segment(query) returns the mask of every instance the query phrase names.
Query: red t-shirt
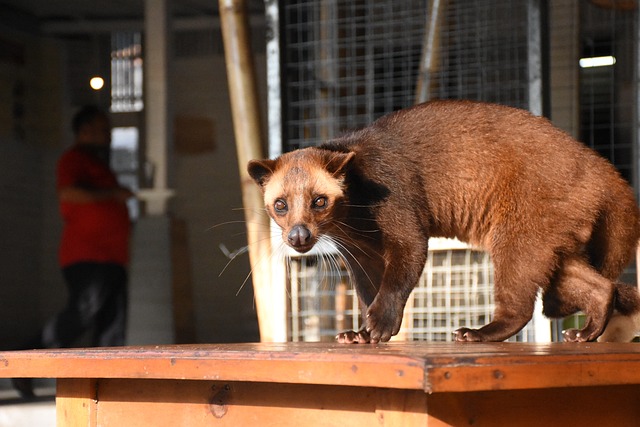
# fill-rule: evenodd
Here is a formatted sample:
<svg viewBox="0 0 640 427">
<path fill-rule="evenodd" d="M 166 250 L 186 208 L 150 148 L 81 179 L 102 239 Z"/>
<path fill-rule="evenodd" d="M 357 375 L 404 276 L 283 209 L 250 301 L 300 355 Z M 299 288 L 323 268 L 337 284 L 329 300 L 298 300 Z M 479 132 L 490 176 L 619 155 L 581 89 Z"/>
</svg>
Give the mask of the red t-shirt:
<svg viewBox="0 0 640 427">
<path fill-rule="evenodd" d="M 60 202 L 60 209 L 64 224 L 59 254 L 59 262 L 62 267 L 78 262 L 86 261 L 101 262 L 112 262 L 127 266 L 129 259 L 129 241 L 131 225 L 126 204 L 113 200 L 83 203 Z M 57 163 L 57 188 L 75 186 L 87 189 L 107 189 L 119 186 L 116 176 L 104 162 L 90 152 L 78 146 L 74 146 L 65 152 Z"/>
</svg>

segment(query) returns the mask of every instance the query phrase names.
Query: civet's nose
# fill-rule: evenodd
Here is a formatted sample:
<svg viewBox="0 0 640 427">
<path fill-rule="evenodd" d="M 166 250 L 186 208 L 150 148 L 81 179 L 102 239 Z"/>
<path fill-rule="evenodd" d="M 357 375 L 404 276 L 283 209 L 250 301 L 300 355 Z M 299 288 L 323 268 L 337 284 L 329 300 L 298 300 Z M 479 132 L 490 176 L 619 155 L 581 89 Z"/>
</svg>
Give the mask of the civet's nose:
<svg viewBox="0 0 640 427">
<path fill-rule="evenodd" d="M 311 238 L 311 234 L 309 230 L 303 225 L 295 225 L 290 231 L 288 235 L 288 241 L 291 246 L 295 248 L 299 247 L 303 247 L 308 245 Z"/>
</svg>

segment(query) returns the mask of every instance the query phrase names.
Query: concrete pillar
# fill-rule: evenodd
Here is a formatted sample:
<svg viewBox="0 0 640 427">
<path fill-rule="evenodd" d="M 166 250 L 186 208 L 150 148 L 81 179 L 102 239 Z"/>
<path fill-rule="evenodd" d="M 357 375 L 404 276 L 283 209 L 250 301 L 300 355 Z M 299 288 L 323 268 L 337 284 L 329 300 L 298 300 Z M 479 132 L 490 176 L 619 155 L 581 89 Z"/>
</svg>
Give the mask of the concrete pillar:
<svg viewBox="0 0 640 427">
<path fill-rule="evenodd" d="M 146 203 L 146 214 L 151 215 L 160 215 L 166 213 L 168 199 L 172 196 L 173 192 L 169 187 L 169 167 L 173 142 L 173 119 L 171 109 L 170 82 L 171 28 L 170 24 L 171 16 L 171 0 L 145 0 L 145 44 L 144 63 L 145 75 L 145 110 L 146 160 L 149 166 L 150 187 L 141 191 L 140 196 Z"/>
<path fill-rule="evenodd" d="M 134 345 L 149 344 L 169 344 L 174 342 L 172 291 L 170 218 L 167 214 L 167 203 L 173 192 L 169 188 L 169 174 L 173 141 L 173 117 L 170 106 L 170 19 L 171 15 L 170 0 L 145 0 L 145 35 L 144 40 L 145 100 L 144 104 L 145 120 L 145 160 L 150 167 L 148 179 L 137 195 L 145 204 L 145 213 L 136 222 L 132 244 L 132 264 L 130 268 L 130 303 L 128 333 L 128 344 Z"/>
<path fill-rule="evenodd" d="M 130 302 L 127 336 L 127 345 L 149 345 L 170 344 L 175 343 L 171 277 L 172 277 L 170 230 L 170 219 L 166 216 L 155 215 L 142 218 L 136 223 L 132 244 L 132 263 L 130 270 L 129 302 Z"/>
</svg>

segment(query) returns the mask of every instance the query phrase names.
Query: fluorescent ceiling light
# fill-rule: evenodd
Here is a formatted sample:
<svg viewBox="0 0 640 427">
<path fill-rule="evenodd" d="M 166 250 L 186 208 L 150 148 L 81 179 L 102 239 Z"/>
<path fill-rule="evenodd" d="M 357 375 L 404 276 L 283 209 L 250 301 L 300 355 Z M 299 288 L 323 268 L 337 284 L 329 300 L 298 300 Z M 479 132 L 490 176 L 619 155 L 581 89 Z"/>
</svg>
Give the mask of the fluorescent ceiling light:
<svg viewBox="0 0 640 427">
<path fill-rule="evenodd" d="M 616 63 L 616 58 L 612 56 L 603 56 L 599 57 L 580 58 L 579 62 L 580 68 L 587 68 L 598 67 L 611 66 Z"/>
</svg>

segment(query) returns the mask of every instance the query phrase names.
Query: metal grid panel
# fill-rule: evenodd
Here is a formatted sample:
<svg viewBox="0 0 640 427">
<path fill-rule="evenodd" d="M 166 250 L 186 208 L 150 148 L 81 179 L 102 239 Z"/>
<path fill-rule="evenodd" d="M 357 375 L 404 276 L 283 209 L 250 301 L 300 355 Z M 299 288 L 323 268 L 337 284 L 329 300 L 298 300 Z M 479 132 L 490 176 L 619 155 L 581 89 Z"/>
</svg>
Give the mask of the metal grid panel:
<svg viewBox="0 0 640 427">
<path fill-rule="evenodd" d="M 413 320 L 405 331 L 408 340 L 453 341 L 453 331 L 461 327 L 479 328 L 490 321 L 493 311 L 493 271 L 488 254 L 478 250 L 455 250 L 431 251 L 425 271 L 408 304 L 405 314 Z"/>
<path fill-rule="evenodd" d="M 528 91 L 527 24 L 527 1 L 511 1 L 477 0 L 469 2 L 456 1 L 448 2 L 444 8 L 440 26 L 439 66 L 433 77 L 436 85 L 432 98 L 458 98 L 479 100 L 503 104 L 528 109 Z"/>
<path fill-rule="evenodd" d="M 350 129 L 364 126 L 383 114 L 414 104 L 426 25 L 429 21 L 429 1 L 365 1 L 311 1 L 283 2 L 281 9 L 283 44 L 283 127 L 285 151 L 317 144 Z M 438 21 L 438 60 L 430 75 L 429 85 L 432 97 L 477 99 L 522 107 L 528 106 L 527 19 L 527 2 L 476 1 L 447 1 Z M 408 305 L 406 318 L 410 320 L 401 333 L 409 339 L 450 340 L 452 331 L 461 326 L 479 327 L 489 321 L 493 308 L 491 284 L 492 272 L 488 255 L 469 249 L 432 253 L 426 270 Z M 327 286 L 326 272 L 322 272 L 317 263 L 311 265 L 302 257 L 290 262 L 290 284 L 289 331 L 291 340 L 331 340 L 341 329 L 358 329 L 357 301 L 349 284 L 347 322 L 335 301 L 344 299 L 342 284 L 348 280 L 346 271 L 340 272 L 339 285 Z M 526 330 L 518 339 L 528 339 Z"/>
<path fill-rule="evenodd" d="M 577 131 L 572 132 L 579 139 L 613 163 L 627 180 L 635 186 L 637 196 L 637 169 L 634 164 L 637 160 L 637 153 L 634 147 L 638 135 L 634 132 L 637 90 L 634 61 L 637 61 L 637 9 L 617 8 L 615 4 L 604 5 L 596 5 L 592 2 L 574 2 L 562 0 L 568 7 L 572 7 L 577 13 L 564 23 L 564 30 L 576 35 L 573 39 L 562 42 L 575 44 L 579 56 L 573 58 L 577 72 L 577 78 L 564 84 L 577 86 L 577 101 L 571 102 L 571 107 L 577 109 Z M 577 314 L 557 322 L 553 340 L 562 340 L 561 329 L 583 326 L 585 320 L 583 314 Z M 615 60 L 615 64 L 595 67 L 585 67 L 580 65 L 579 59 L 599 57 L 612 56 Z M 636 265 L 630 265 L 619 280 L 630 283 L 636 283 Z M 571 128 L 569 124 L 558 122 L 554 115 L 554 122 L 562 127 Z M 558 66 L 552 62 L 551 67 Z"/>
<path fill-rule="evenodd" d="M 493 313 L 493 269 L 489 255 L 484 252 L 466 248 L 431 251 L 427 264 L 418 284 L 409 298 L 404 313 L 404 324 L 398 336 L 407 340 L 452 341 L 454 331 L 461 327 L 479 328 L 491 321 Z M 346 267 L 315 256 L 303 256 L 290 259 L 288 283 L 289 300 L 288 311 L 288 340 L 293 341 L 333 341 L 337 333 L 346 329 L 359 330 L 361 314 L 357 297 L 350 282 Z M 532 322 L 509 341 L 534 341 L 534 326 Z"/>
<path fill-rule="evenodd" d="M 383 114 L 413 104 L 425 28 L 429 23 L 428 1 L 310 1 L 282 2 L 283 64 L 282 90 L 284 150 L 315 145 L 348 129 L 363 126 Z M 527 15 L 535 1 L 507 2 L 491 0 L 457 1 L 446 1 L 438 20 L 435 63 L 429 71 L 429 98 L 469 98 L 526 108 L 530 105 L 531 64 L 527 62 L 531 44 L 527 30 L 531 22 Z M 578 126 L 581 139 L 614 162 L 626 178 L 633 182 L 637 180 L 634 164 L 637 154 L 633 150 L 634 132 L 635 92 L 628 89 L 635 86 L 633 62 L 636 58 L 634 28 L 637 12 L 594 7 L 590 2 L 563 1 L 556 17 L 579 27 L 569 33 L 579 36 L 581 55 L 593 55 L 602 50 L 602 42 L 617 57 L 616 66 L 606 69 L 581 71 L 579 80 L 568 70 L 563 77 L 565 82 L 579 81 L 579 96 L 562 99 L 568 112 L 579 110 L 580 118 L 573 123 L 570 115 L 562 127 L 572 131 Z M 443 292 L 428 291 L 429 268 L 411 300 L 412 308 L 429 307 L 411 314 L 412 323 L 404 330 L 408 338 L 447 339 L 457 326 L 476 326 L 484 323 L 491 306 L 475 307 L 471 305 L 460 311 L 475 318 L 455 318 L 453 311 L 430 320 L 424 317 L 425 313 L 440 310 L 437 301 L 448 301 L 451 308 L 461 300 L 453 295 L 457 274 L 471 279 L 475 266 L 461 274 L 453 264 L 441 273 L 450 284 L 440 288 Z M 533 340 L 534 326 L 530 324 L 515 340 Z M 573 16 L 571 11 L 580 11 L 580 19 L 567 19 Z M 482 296 L 482 303 L 488 302 L 488 297 Z"/>
<path fill-rule="evenodd" d="M 579 105 L 580 109 L 580 139 L 613 163 L 630 183 L 634 183 L 634 163 L 633 135 L 635 100 L 633 88 L 635 84 L 634 73 L 634 62 L 637 58 L 635 34 L 635 25 L 637 10 L 629 10 L 599 7 L 585 1 L 580 10 L 580 27 L 581 57 L 586 58 L 612 56 L 616 63 L 609 66 L 589 67 L 580 67 Z"/>
<path fill-rule="evenodd" d="M 384 114 L 413 104 L 416 94 L 416 87 L 425 29 L 429 17 L 427 1 L 330 1 L 285 2 L 283 6 L 283 63 L 284 129 L 286 150 L 315 145 L 350 129 L 364 126 Z M 439 36 L 438 65 L 430 83 L 433 98 L 462 98 L 483 100 L 526 108 L 528 104 L 527 23 L 527 2 L 498 2 L 490 0 L 447 1 L 437 28 Z"/>
<path fill-rule="evenodd" d="M 288 290 L 289 294 L 288 317 L 288 340 L 296 342 L 301 341 L 333 341 L 338 332 L 347 329 L 359 330 L 360 316 L 357 297 L 349 281 L 349 277 L 345 266 L 338 261 L 329 261 L 325 258 L 312 256 L 290 258 L 289 265 Z"/>
<path fill-rule="evenodd" d="M 283 91 L 285 110 L 284 132 L 287 150 L 313 145 L 335 136 L 346 130 L 364 126 L 383 114 L 410 105 L 414 101 L 415 77 L 419 61 L 425 20 L 425 1 L 342 1 L 336 0 L 316 1 L 283 2 L 284 72 Z"/>
</svg>

